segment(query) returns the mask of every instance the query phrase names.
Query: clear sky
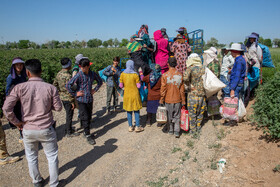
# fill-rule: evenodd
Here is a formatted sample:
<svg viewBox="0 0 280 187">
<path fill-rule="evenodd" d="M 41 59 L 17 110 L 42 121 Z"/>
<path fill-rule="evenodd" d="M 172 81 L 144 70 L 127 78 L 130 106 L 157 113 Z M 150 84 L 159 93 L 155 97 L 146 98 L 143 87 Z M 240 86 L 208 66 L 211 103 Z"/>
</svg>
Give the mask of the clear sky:
<svg viewBox="0 0 280 187">
<path fill-rule="evenodd" d="M 228 44 L 231 42 L 238 42 L 242 41 L 252 32 L 257 32 L 264 38 L 280 38 L 280 0 L 191 0 L 122 0 L 124 1 L 116 0 L 0 0 L 0 43 L 8 41 L 17 41 L 21 39 L 28 39 L 37 43 L 42 43 L 52 40 L 66 41 L 81 40 L 88 40 L 94 38 L 98 38 L 102 40 L 107 40 L 110 38 L 128 38 L 137 31 L 142 24 L 147 24 L 149 27 L 149 33 L 152 38 L 153 31 L 166 27 L 168 36 L 176 36 L 176 30 L 181 26 L 187 27 L 188 32 L 198 29 L 204 29 L 204 38 L 207 42 L 211 37 L 215 37 L 221 43 Z"/>
</svg>

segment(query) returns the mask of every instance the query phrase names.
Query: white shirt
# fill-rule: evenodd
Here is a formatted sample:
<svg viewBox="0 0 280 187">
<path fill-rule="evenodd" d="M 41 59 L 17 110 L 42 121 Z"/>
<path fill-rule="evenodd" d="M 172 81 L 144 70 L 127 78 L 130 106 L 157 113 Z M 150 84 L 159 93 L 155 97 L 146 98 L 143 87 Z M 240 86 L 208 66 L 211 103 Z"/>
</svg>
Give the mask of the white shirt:
<svg viewBox="0 0 280 187">
<path fill-rule="evenodd" d="M 221 72 L 220 74 L 224 76 L 226 79 L 228 75 L 228 70 L 229 72 L 228 68 L 232 68 L 234 64 L 234 60 L 235 61 L 233 57 L 231 56 L 233 55 L 227 55 L 223 57 L 221 68 Z"/>
<path fill-rule="evenodd" d="M 256 67 L 260 69 L 260 64 L 262 61 L 262 50 L 259 45 L 256 48 L 256 43 L 254 43 L 256 42 L 252 43 L 250 47 L 248 49 L 248 58 L 249 62 L 251 58 L 252 59 L 256 61 L 256 64 L 252 67 Z"/>
</svg>

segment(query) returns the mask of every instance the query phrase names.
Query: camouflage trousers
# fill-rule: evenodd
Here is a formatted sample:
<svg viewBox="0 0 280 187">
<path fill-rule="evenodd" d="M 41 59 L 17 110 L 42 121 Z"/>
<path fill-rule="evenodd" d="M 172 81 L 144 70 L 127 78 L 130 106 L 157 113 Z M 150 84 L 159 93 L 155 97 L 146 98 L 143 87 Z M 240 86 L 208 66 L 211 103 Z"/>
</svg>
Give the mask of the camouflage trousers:
<svg viewBox="0 0 280 187">
<path fill-rule="evenodd" d="M 3 131 L 1 120 L 0 122 L 0 159 L 3 159 L 9 156 L 8 152 L 7 151 L 5 137 L 4 129 Z"/>
<path fill-rule="evenodd" d="M 203 119 L 203 115 L 205 111 L 206 107 L 206 100 L 204 96 L 203 97 L 194 95 L 192 94 L 188 94 L 188 101 L 187 99 L 189 115 L 190 127 L 190 131 L 196 131 L 201 129 L 201 124 Z"/>
</svg>

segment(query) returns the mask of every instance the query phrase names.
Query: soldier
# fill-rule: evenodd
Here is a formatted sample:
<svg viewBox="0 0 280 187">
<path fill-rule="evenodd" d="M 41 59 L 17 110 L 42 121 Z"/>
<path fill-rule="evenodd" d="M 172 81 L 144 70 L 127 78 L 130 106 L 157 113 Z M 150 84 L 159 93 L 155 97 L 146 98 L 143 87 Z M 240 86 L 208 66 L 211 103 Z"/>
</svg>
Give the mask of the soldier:
<svg viewBox="0 0 280 187">
<path fill-rule="evenodd" d="M 70 72 L 72 63 L 70 59 L 68 58 L 64 58 L 62 59 L 61 60 L 62 70 L 59 72 L 58 73 L 54 81 L 53 85 L 58 89 L 59 93 L 61 99 L 63 104 L 66 111 L 66 124 L 65 131 L 66 137 L 72 137 L 80 135 L 72 129 L 72 120 L 75 106 L 74 102 L 74 98 L 67 90 L 65 86 L 66 84 L 72 77 Z"/>
</svg>

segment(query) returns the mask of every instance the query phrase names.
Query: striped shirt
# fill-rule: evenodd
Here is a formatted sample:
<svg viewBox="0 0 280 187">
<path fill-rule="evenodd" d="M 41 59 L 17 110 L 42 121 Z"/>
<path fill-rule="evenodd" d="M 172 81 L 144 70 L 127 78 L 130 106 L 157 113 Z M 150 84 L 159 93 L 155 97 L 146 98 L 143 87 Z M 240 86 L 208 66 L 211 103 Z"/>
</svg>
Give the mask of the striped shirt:
<svg viewBox="0 0 280 187">
<path fill-rule="evenodd" d="M 84 93 L 84 96 L 77 97 L 77 100 L 80 102 L 85 103 L 89 103 L 93 102 L 93 98 L 91 93 L 92 87 L 92 85 L 95 80 L 97 81 L 97 86 L 93 89 L 96 93 L 102 85 L 102 80 L 98 74 L 94 72 L 89 70 L 89 74 L 85 74 L 81 71 L 76 74 L 66 85 L 66 90 L 67 88 L 68 92 L 74 96 L 76 96 L 76 92 L 81 91 L 85 92 Z M 73 86 L 76 85 L 77 87 L 77 89 L 73 90 Z"/>
</svg>

